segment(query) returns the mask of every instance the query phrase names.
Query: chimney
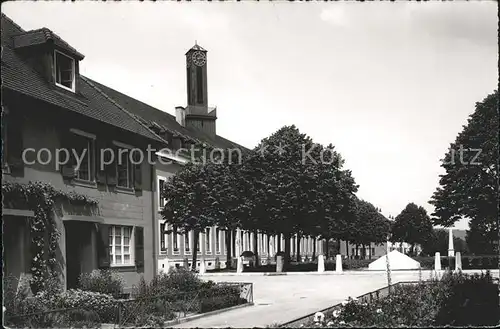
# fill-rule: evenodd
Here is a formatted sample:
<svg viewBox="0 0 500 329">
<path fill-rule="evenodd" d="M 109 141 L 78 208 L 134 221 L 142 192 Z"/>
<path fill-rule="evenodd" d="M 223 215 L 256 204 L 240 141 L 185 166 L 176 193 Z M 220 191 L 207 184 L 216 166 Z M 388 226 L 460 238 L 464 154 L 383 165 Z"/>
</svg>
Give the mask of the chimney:
<svg viewBox="0 0 500 329">
<path fill-rule="evenodd" d="M 175 108 L 176 112 L 176 120 L 180 125 L 184 127 L 185 125 L 185 108 L 181 106 L 178 106 Z"/>
</svg>

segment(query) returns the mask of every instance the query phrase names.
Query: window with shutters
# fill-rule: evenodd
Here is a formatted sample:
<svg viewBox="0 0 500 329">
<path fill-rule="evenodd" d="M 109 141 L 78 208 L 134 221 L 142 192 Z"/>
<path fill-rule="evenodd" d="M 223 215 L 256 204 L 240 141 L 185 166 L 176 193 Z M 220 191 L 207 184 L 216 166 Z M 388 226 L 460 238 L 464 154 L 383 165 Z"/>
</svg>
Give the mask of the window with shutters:
<svg viewBox="0 0 500 329">
<path fill-rule="evenodd" d="M 162 252 L 166 252 L 167 250 L 165 236 L 165 229 L 166 225 L 167 224 L 164 223 L 160 224 L 160 249 Z"/>
<path fill-rule="evenodd" d="M 75 60 L 72 58 L 56 50 L 54 52 L 54 66 L 55 84 L 62 88 L 70 91 L 75 92 Z"/>
<path fill-rule="evenodd" d="M 205 239 L 206 251 L 207 253 L 211 253 L 212 251 L 211 247 L 212 243 L 211 228 L 206 228 Z"/>
<path fill-rule="evenodd" d="M 198 234 L 197 239 L 197 253 L 200 254 L 202 253 L 201 246 L 201 234 L 200 232 L 196 233 Z"/>
<path fill-rule="evenodd" d="M 72 149 L 68 151 L 71 157 L 73 162 L 76 166 L 75 168 L 76 174 L 75 178 L 82 181 L 91 182 L 95 182 L 95 171 L 94 167 L 95 151 L 95 135 L 94 135 L 74 129 L 69 130 L 73 133 L 72 140 Z"/>
<path fill-rule="evenodd" d="M 121 149 L 118 153 L 117 170 L 117 187 L 132 188 L 133 186 L 133 176 L 132 165 L 129 154 L 128 150 Z"/>
<path fill-rule="evenodd" d="M 220 253 L 221 251 L 221 245 L 222 241 L 221 236 L 221 230 L 218 228 L 216 228 L 216 242 L 215 246 L 216 250 L 216 253 Z"/>
<path fill-rule="evenodd" d="M 190 239 L 190 232 L 188 232 L 184 234 L 184 245 L 185 253 L 189 253 L 191 252 Z"/>
<path fill-rule="evenodd" d="M 110 254 L 111 266 L 130 266 L 134 265 L 133 254 L 133 249 L 134 245 L 133 240 L 133 226 L 110 226 L 109 231 L 109 238 Z"/>
<path fill-rule="evenodd" d="M 158 189 L 157 193 L 158 195 L 158 200 L 159 210 L 161 210 L 164 208 L 165 204 L 165 198 L 162 197 L 162 192 L 166 182 L 166 178 L 164 177 L 158 176 L 158 185 L 157 183 Z"/>
<path fill-rule="evenodd" d="M 174 226 L 172 230 L 172 249 L 174 254 L 178 254 L 179 252 L 179 235 L 177 231 L 177 228 Z"/>
</svg>

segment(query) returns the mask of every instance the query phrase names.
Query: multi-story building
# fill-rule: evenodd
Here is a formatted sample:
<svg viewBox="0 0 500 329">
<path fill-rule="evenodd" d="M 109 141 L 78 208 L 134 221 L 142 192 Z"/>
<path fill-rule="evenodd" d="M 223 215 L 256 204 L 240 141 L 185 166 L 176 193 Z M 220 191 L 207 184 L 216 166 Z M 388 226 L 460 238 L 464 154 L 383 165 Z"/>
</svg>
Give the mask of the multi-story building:
<svg viewBox="0 0 500 329">
<path fill-rule="evenodd" d="M 56 189 L 66 192 L 73 192 L 96 199 L 99 203 L 95 210 L 66 203 L 57 205 L 59 210 L 53 214 L 61 235 L 57 252 L 61 278 L 67 287 L 76 287 L 80 274 L 99 268 L 113 268 L 122 273 L 128 290 L 143 276 L 148 281 L 157 272 L 156 249 L 154 235 L 157 219 L 153 211 L 155 167 L 146 163 L 133 164 L 130 157 L 115 154 L 114 161 L 99 167 L 99 157 L 103 148 L 115 150 L 136 148 L 145 152 L 149 144 L 159 149 L 168 143 L 112 100 L 92 81 L 79 73 L 79 67 L 84 56 L 47 28 L 25 31 L 2 13 L 2 104 L 3 180 L 22 184 L 39 181 L 49 183 Z M 30 274 L 32 256 L 30 246 L 31 242 L 33 210 L 18 208 L 3 204 L 4 275 L 19 276 L 23 273 Z M 72 154 L 66 164 L 57 169 L 55 154 L 64 148 Z M 75 162 L 81 160 L 79 168 L 75 170 Z"/>
<path fill-rule="evenodd" d="M 159 213 L 165 202 L 158 193 L 165 181 L 190 159 L 186 153 L 156 152 L 153 156 L 154 163 L 136 162 L 128 155 L 137 149 L 148 155 L 149 149 L 174 151 L 196 145 L 212 148 L 241 148 L 243 147 L 216 134 L 216 110 L 208 107 L 206 50 L 196 45 L 186 53 L 187 73 L 187 106 L 175 108 L 175 116 L 152 107 L 80 74 L 79 67 L 84 56 L 48 28 L 26 31 L 2 14 L 2 155 L 2 174 L 4 181 L 24 183 L 39 181 L 49 183 L 58 190 L 78 193 L 98 200 L 98 206 L 91 209 L 66 203 L 56 205 L 59 210 L 53 214 L 61 235 L 57 248 L 60 275 L 67 288 L 77 287 L 79 275 L 100 268 L 111 268 L 121 272 L 128 291 L 143 277 L 148 281 L 159 271 L 172 266 L 182 266 L 186 260 L 190 262 L 193 249 L 193 232 L 183 235 L 166 232 L 171 229 Z M 3 204 L 4 274 L 18 277 L 23 273 L 30 274 L 32 256 L 31 241 L 33 211 Z M 205 260 L 208 268 L 225 267 L 227 258 L 226 239 L 231 239 L 231 260 L 236 259 L 235 232 L 225 232 L 216 227 L 206 229 L 199 240 L 199 259 Z M 258 253 L 264 263 L 276 254 L 278 237 L 239 231 L 241 244 L 239 251 L 252 250 L 253 239 L 257 239 Z M 314 239 L 302 239 L 301 256 L 312 256 L 314 242 L 316 255 L 322 252 L 323 244 Z M 62 149 L 75 151 L 68 162 L 59 169 L 53 154 Z M 102 166 L 103 149 L 113 149 L 114 160 Z M 295 254 L 295 239 L 291 239 L 292 254 Z M 125 149 L 125 157 L 119 153 Z M 38 153 L 42 158 L 34 159 Z M 47 159 L 49 152 L 53 158 Z"/>
</svg>

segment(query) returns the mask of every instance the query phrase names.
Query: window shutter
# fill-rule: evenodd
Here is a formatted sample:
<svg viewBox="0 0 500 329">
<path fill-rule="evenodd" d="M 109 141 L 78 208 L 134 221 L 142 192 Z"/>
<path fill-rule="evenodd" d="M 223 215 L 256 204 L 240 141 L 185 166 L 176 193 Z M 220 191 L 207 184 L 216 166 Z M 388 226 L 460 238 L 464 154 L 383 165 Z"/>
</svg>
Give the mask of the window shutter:
<svg viewBox="0 0 500 329">
<path fill-rule="evenodd" d="M 23 144 L 23 134 L 22 132 L 23 128 L 22 121 L 21 117 L 14 114 L 15 113 L 10 113 L 7 117 L 7 143 L 6 147 L 7 151 L 7 162 L 12 173 L 23 170 L 24 164 L 22 160 Z"/>
<path fill-rule="evenodd" d="M 144 228 L 136 225 L 135 230 L 135 259 L 136 265 L 139 269 L 144 267 Z"/>
<path fill-rule="evenodd" d="M 109 152 L 105 152 L 104 156 L 101 159 L 101 150 L 105 149 L 105 142 L 104 144 L 102 140 L 97 139 L 95 142 L 95 146 L 96 162 L 95 166 L 96 176 L 96 181 L 101 184 L 106 184 L 106 166 L 104 166 L 101 170 L 101 163 L 105 161 L 109 160 Z"/>
<path fill-rule="evenodd" d="M 117 149 L 114 145 L 108 146 L 113 150 L 114 154 L 113 158 L 113 162 L 108 165 L 105 166 L 106 177 L 106 181 L 108 185 L 116 186 L 117 182 L 117 158 L 118 154 Z"/>
<path fill-rule="evenodd" d="M 99 268 L 109 268 L 111 264 L 110 253 L 109 237 L 109 233 L 110 225 L 100 224 L 98 226 L 98 238 L 97 236 L 98 241 L 97 245 L 98 253 L 98 264 Z"/>
<path fill-rule="evenodd" d="M 140 154 L 136 151 L 135 150 L 133 154 L 134 162 L 133 168 L 134 170 L 134 189 L 137 190 L 141 190 L 142 188 L 142 165 L 141 163 L 137 163 L 140 159 Z"/>
<path fill-rule="evenodd" d="M 68 179 L 72 179 L 76 177 L 77 173 L 75 169 L 76 167 L 76 160 L 73 154 L 74 140 L 74 135 L 68 130 L 66 130 L 61 133 L 60 138 L 62 148 L 67 150 L 69 153 L 69 158 L 67 162 L 61 167 L 62 176 Z"/>
</svg>

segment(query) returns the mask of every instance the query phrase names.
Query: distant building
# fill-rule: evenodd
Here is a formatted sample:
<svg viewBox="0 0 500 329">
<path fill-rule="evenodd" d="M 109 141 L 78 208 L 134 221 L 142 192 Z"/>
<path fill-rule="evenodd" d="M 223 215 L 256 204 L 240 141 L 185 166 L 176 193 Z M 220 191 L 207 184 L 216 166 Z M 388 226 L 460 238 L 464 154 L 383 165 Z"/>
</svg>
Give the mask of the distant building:
<svg viewBox="0 0 500 329">
<path fill-rule="evenodd" d="M 356 245 L 351 243 L 347 243 L 347 246 L 345 241 L 341 241 L 340 246 L 340 254 L 345 257 L 353 259 L 375 259 L 384 255 L 387 253 L 387 243 L 389 244 L 389 252 L 395 250 L 396 250 L 404 254 L 409 255 L 411 250 L 411 245 L 405 242 L 396 242 L 394 243 L 390 242 L 386 242 L 378 245 L 374 243 L 365 246 L 365 248 L 361 245 L 356 246 Z M 414 252 L 417 254 L 421 252 L 421 247 L 416 244 Z"/>
</svg>

